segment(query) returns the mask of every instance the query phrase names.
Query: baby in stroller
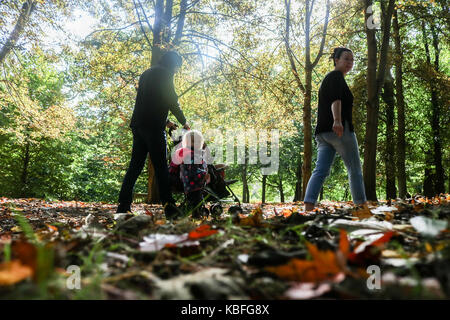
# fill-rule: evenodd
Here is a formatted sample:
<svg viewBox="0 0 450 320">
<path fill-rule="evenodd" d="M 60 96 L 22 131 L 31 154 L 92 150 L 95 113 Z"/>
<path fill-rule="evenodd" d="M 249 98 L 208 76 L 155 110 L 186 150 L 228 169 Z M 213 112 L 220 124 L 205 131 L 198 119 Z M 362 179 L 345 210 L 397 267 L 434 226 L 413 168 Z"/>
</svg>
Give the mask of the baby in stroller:
<svg viewBox="0 0 450 320">
<path fill-rule="evenodd" d="M 203 189 L 210 180 L 204 149 L 204 140 L 202 134 L 196 130 L 190 130 L 183 135 L 181 147 L 176 150 L 170 162 L 169 173 L 172 187 L 176 193 L 181 191 L 185 193 L 188 211 L 192 211 L 192 216 L 195 218 L 201 217 L 204 209 L 202 205 L 203 199 Z"/>
<path fill-rule="evenodd" d="M 181 139 L 181 145 L 175 138 L 174 143 L 178 143 L 176 150 L 172 154 L 169 170 L 170 182 L 174 192 L 184 192 L 186 199 L 186 210 L 192 213 L 192 218 L 199 218 L 203 216 L 207 216 L 209 212 L 204 205 L 205 200 L 217 202 L 211 206 L 211 213 L 216 216 L 222 212 L 222 208 L 219 201 L 232 193 L 237 203 L 239 200 L 234 194 L 228 186 L 236 181 L 224 181 L 224 174 L 225 165 L 219 164 L 215 166 L 210 163 L 211 158 L 203 137 L 199 131 L 195 130 L 191 130 L 184 133 Z"/>
</svg>

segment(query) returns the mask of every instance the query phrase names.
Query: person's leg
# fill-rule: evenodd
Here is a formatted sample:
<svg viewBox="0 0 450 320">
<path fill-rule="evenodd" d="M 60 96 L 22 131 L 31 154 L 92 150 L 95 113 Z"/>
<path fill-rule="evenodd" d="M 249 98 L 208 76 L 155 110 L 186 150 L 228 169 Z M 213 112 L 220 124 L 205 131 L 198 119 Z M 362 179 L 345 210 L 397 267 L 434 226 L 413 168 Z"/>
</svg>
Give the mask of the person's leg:
<svg viewBox="0 0 450 320">
<path fill-rule="evenodd" d="M 346 123 L 344 133 L 341 138 L 336 137 L 328 140 L 335 148 L 337 152 L 342 158 L 347 169 L 350 188 L 354 204 L 363 204 L 367 201 L 366 197 L 360 160 L 357 140 L 354 132 L 350 132 L 348 123 Z"/>
<path fill-rule="evenodd" d="M 169 180 L 169 175 L 167 159 L 167 153 L 166 136 L 164 131 L 150 131 L 139 127 L 139 131 L 144 138 L 148 149 L 149 155 L 153 165 L 155 172 L 155 176 L 157 180 L 161 202 L 165 204 L 169 202 L 174 203 L 170 187 Z"/>
<path fill-rule="evenodd" d="M 145 144 L 141 137 L 133 127 L 133 142 L 131 159 L 129 165 L 128 169 L 125 175 L 121 188 L 119 196 L 119 205 L 117 209 L 117 212 L 123 213 L 131 210 L 132 196 L 134 185 L 144 166 L 146 158 L 148 152 Z"/>
<path fill-rule="evenodd" d="M 202 191 L 200 190 L 196 190 L 186 194 L 187 206 L 188 211 L 192 211 L 192 216 L 193 218 L 197 218 L 201 217 L 202 208 L 203 208 L 202 202 L 203 200 Z"/>
<path fill-rule="evenodd" d="M 316 166 L 308 182 L 304 200 L 305 206 L 305 210 L 309 211 L 313 209 L 316 202 L 325 179 L 329 175 L 331 166 L 334 160 L 335 155 L 336 151 L 332 146 L 323 140 L 321 136 L 323 134 L 318 134 L 316 138 L 318 145 L 318 152 L 317 157 Z"/>
</svg>

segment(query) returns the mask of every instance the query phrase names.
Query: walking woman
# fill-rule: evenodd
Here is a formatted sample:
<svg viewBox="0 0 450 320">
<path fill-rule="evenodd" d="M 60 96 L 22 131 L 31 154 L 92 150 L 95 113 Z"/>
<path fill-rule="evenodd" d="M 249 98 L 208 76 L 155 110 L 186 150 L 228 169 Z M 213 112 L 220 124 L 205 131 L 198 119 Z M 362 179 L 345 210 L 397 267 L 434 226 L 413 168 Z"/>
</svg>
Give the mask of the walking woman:
<svg viewBox="0 0 450 320">
<path fill-rule="evenodd" d="M 366 204 L 366 198 L 360 161 L 357 141 L 352 121 L 352 114 L 353 96 L 345 80 L 345 75 L 353 68 L 353 53 L 349 48 L 339 47 L 334 49 L 332 56 L 335 69 L 326 75 L 319 89 L 318 112 L 317 125 L 315 131 L 318 152 L 316 166 L 312 174 L 308 183 L 304 199 L 305 207 L 305 211 L 309 211 L 313 210 L 325 179 L 329 175 L 331 166 L 334 160 L 336 152 L 341 156 L 347 169 L 351 192 L 354 204 Z"/>
</svg>

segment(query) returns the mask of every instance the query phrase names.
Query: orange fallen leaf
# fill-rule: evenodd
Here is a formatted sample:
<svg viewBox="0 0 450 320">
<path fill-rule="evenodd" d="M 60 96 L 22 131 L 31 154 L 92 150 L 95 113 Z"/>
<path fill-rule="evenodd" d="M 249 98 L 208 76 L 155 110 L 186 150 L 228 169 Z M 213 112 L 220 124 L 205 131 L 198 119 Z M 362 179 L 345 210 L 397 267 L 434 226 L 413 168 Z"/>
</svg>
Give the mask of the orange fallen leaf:
<svg viewBox="0 0 450 320">
<path fill-rule="evenodd" d="M 362 219 L 364 219 L 372 217 L 373 215 L 367 205 L 366 204 L 363 208 L 352 212 L 353 216 L 354 216 L 361 220 Z"/>
<path fill-rule="evenodd" d="M 394 216 L 394 213 L 392 212 L 384 212 L 385 216 L 385 220 L 388 221 L 389 221 L 393 220 Z"/>
<path fill-rule="evenodd" d="M 348 239 L 347 234 L 345 230 L 341 229 L 340 231 L 340 235 L 339 248 L 340 252 L 346 257 L 348 256 L 350 248 L 350 244 Z"/>
<path fill-rule="evenodd" d="M 307 243 L 307 248 L 313 259 L 312 261 L 295 258 L 291 259 L 287 264 L 271 267 L 266 267 L 265 270 L 273 273 L 283 279 L 294 281 L 307 282 L 317 282 L 331 279 L 343 271 L 340 267 L 334 252 L 329 250 L 325 251 L 321 251 L 314 245 L 310 243 Z"/>
<path fill-rule="evenodd" d="M 239 225 L 244 226 L 251 226 L 258 227 L 263 225 L 263 214 L 262 210 L 259 206 L 258 208 L 254 209 L 249 216 L 240 219 L 239 221 Z"/>
<path fill-rule="evenodd" d="M 31 268 L 34 274 L 37 268 L 37 251 L 36 247 L 32 244 L 28 242 L 24 241 L 14 241 L 11 246 L 13 256 L 17 259 L 23 264 Z"/>
<path fill-rule="evenodd" d="M 52 225 L 46 224 L 46 226 L 52 231 L 56 231 L 54 232 L 58 231 L 58 228 Z"/>
<path fill-rule="evenodd" d="M 286 218 L 287 218 L 293 214 L 293 211 L 289 209 L 286 209 L 282 210 L 281 214 Z"/>
<path fill-rule="evenodd" d="M 193 240 L 209 236 L 218 232 L 217 230 L 212 230 L 210 225 L 202 225 L 197 228 L 189 233 L 188 235 L 188 239 Z"/>
<path fill-rule="evenodd" d="M 14 261 L 6 262 L 0 264 L 0 286 L 12 285 L 17 283 L 33 275 L 33 269 L 28 266 L 24 265 L 18 260 L 12 260 Z"/>
<path fill-rule="evenodd" d="M 387 243 L 396 232 L 390 231 L 385 233 L 382 237 L 370 243 L 364 242 L 359 244 L 355 249 L 355 250 L 348 255 L 348 260 L 355 264 L 360 265 L 364 265 L 377 263 L 381 255 L 382 249 L 385 243 Z"/>
</svg>

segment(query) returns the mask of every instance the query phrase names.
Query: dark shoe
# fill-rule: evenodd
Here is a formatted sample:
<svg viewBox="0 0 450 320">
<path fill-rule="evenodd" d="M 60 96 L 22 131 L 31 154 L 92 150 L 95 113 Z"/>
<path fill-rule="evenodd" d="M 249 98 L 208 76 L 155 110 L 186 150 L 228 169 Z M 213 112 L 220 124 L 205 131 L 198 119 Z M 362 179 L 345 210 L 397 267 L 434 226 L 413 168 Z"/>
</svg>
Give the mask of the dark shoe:
<svg viewBox="0 0 450 320">
<path fill-rule="evenodd" d="M 182 213 L 174 203 L 169 202 L 164 205 L 164 212 L 166 219 L 170 219 L 171 220 L 176 219 L 182 216 Z"/>
<path fill-rule="evenodd" d="M 120 205 L 120 203 L 117 209 L 116 213 L 124 213 L 131 212 L 131 206 Z"/>
</svg>

